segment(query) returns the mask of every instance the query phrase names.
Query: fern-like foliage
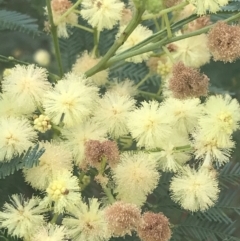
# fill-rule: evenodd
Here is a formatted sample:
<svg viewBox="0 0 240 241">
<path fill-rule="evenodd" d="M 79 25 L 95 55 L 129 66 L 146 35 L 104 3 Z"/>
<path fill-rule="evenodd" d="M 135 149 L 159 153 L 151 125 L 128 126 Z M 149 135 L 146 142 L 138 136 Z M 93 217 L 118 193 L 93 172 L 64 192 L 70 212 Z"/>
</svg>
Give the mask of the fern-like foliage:
<svg viewBox="0 0 240 241">
<path fill-rule="evenodd" d="M 238 0 L 231 0 L 233 1 L 229 1 L 229 4 L 221 8 L 222 11 L 227 12 L 232 12 L 239 11 L 240 9 L 240 1 Z"/>
<path fill-rule="evenodd" d="M 13 11 L 4 10 L 0 10 L 0 28 L 2 29 L 6 29 L 23 32 L 24 33 L 35 35 L 39 35 L 40 33 L 38 29 L 38 27 L 37 20 L 25 14 L 20 13 Z"/>
<path fill-rule="evenodd" d="M 27 150 L 28 151 L 20 156 L 14 158 L 9 162 L 4 162 L 0 164 L 0 179 L 2 179 L 14 173 L 14 172 L 19 170 L 23 168 L 23 167 L 30 168 L 34 166 L 38 165 L 39 159 L 44 152 L 45 151 L 44 148 L 40 148 L 39 150 L 39 144 L 38 144 L 33 147 L 34 148 L 31 147 Z"/>
</svg>

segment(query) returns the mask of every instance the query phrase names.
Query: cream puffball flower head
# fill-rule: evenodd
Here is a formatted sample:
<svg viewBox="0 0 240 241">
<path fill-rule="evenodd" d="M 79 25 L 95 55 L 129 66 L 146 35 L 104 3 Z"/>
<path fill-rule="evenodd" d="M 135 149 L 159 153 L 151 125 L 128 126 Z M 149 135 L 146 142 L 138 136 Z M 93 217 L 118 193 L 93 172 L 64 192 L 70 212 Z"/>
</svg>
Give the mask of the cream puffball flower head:
<svg viewBox="0 0 240 241">
<path fill-rule="evenodd" d="M 229 0 L 196 0 L 189 0 L 189 3 L 193 4 L 196 8 L 196 11 L 198 15 L 203 15 L 207 13 L 207 11 L 214 13 L 215 13 L 221 9 L 221 7 L 222 7 L 228 4 Z"/>
<path fill-rule="evenodd" d="M 4 77 L 2 84 L 3 93 L 7 93 L 11 97 L 18 100 L 17 104 L 20 109 L 24 105 L 24 109 L 28 109 L 32 113 L 35 109 L 37 104 L 39 104 L 42 102 L 44 93 L 50 89 L 51 87 L 50 83 L 47 80 L 47 70 L 43 68 L 38 67 L 34 65 L 30 65 L 26 66 L 22 65 L 17 65 L 10 70 L 9 74 Z"/>
<path fill-rule="evenodd" d="M 216 179 L 215 173 L 211 172 L 206 168 L 202 168 L 197 171 L 189 167 L 185 167 L 173 178 L 170 187 L 172 194 L 171 196 L 173 200 L 181 205 L 183 209 L 189 210 L 193 212 L 198 211 L 204 211 L 214 205 L 218 198 L 219 190 L 218 186 L 218 182 Z"/>
<path fill-rule="evenodd" d="M 85 204 L 86 203 L 79 202 L 74 206 L 72 206 L 68 213 L 70 215 L 63 219 L 63 225 L 67 228 L 69 237 L 71 237 L 73 241 L 105 241 L 109 240 L 110 236 L 110 232 L 108 229 L 108 225 L 104 215 L 104 211 L 100 208 L 100 204 L 96 198 L 94 198 L 89 200 L 89 205 Z"/>
<path fill-rule="evenodd" d="M 9 161 L 14 157 L 18 155 L 21 155 L 24 151 L 28 150 L 29 147 L 32 146 L 37 137 L 37 134 L 32 127 L 27 119 L 10 117 L 6 118 L 2 117 L 4 118 L 0 118 L 0 128 L 1 132 L 0 139 L 0 150 L 1 148 L 0 157 L 0 162 L 3 161 Z"/>
<path fill-rule="evenodd" d="M 104 29 L 112 29 L 114 25 L 116 25 L 119 20 L 120 22 L 122 15 L 122 11 L 124 7 L 124 3 L 118 0 L 91 0 L 93 1 L 86 0 L 82 0 L 82 5 L 81 16 L 88 21 L 88 22 L 92 27 L 97 28 L 100 32 Z"/>
<path fill-rule="evenodd" d="M 118 194 L 118 198 L 123 201 L 130 203 L 133 203 L 139 206 L 142 206 L 146 200 L 148 194 L 150 194 L 154 189 L 157 186 L 160 175 L 157 169 L 157 164 L 156 160 L 152 158 L 149 154 L 140 152 L 136 154 L 130 152 L 122 154 L 120 163 L 114 168 L 113 173 L 113 178 L 116 184 L 116 188 L 115 190 Z"/>
<path fill-rule="evenodd" d="M 8 234 L 19 237 L 19 238 L 23 238 L 28 241 L 30 236 L 31 237 L 38 228 L 44 224 L 44 216 L 41 214 L 46 211 L 43 207 L 39 205 L 40 203 L 40 198 L 34 197 L 28 200 L 24 200 L 23 196 L 15 194 L 11 196 L 10 202 L 3 205 L 3 211 L 0 211 L 0 218 L 1 228 L 5 228 L 8 229 Z"/>
<path fill-rule="evenodd" d="M 92 112 L 95 106 L 95 102 L 98 97 L 98 88 L 91 85 L 88 80 L 82 75 L 76 75 L 72 73 L 69 73 L 61 80 L 57 83 L 53 89 L 44 94 L 44 98 L 43 105 L 46 114 L 51 120 L 54 124 L 58 124 L 62 121 L 65 127 L 70 127 L 80 123 L 88 117 Z"/>
</svg>

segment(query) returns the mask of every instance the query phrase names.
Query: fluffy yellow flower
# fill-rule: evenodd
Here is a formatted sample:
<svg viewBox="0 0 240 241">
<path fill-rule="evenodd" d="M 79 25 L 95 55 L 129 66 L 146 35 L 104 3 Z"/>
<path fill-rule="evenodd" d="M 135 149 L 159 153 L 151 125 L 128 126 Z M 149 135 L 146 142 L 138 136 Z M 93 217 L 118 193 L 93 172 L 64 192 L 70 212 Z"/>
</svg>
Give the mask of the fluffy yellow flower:
<svg viewBox="0 0 240 241">
<path fill-rule="evenodd" d="M 142 105 L 140 108 L 136 109 L 128 115 L 127 125 L 132 136 L 137 141 L 137 145 L 140 147 L 153 148 L 160 147 L 162 142 L 170 135 L 171 129 L 167 123 L 167 121 L 165 113 L 161 111 L 160 104 L 156 101 L 145 102 L 145 101 L 140 104 Z"/>
<path fill-rule="evenodd" d="M 0 118 L 0 128 L 1 132 L 0 139 L 0 162 L 3 161 L 9 161 L 14 157 L 18 155 L 20 155 L 25 151 L 31 146 L 34 144 L 32 142 L 36 140 L 37 136 L 36 132 L 34 132 L 34 130 L 27 119 L 10 117 L 6 118 L 2 117 L 4 118 Z"/>
<path fill-rule="evenodd" d="M 219 191 L 218 184 L 215 173 L 210 172 L 207 168 L 202 168 L 197 171 L 189 167 L 185 167 L 185 168 L 173 178 L 170 185 L 170 189 L 172 193 L 171 197 L 174 201 L 178 203 L 185 209 L 189 210 L 193 212 L 198 211 L 204 211 L 214 205 L 218 198 Z"/>
<path fill-rule="evenodd" d="M 71 172 L 64 170 L 65 171 L 60 171 L 54 174 L 46 190 L 46 192 L 47 196 L 45 197 L 41 203 L 41 205 L 45 206 L 45 207 L 54 205 L 54 213 L 58 213 L 58 214 L 66 212 L 71 206 L 81 202 L 80 187 L 79 189 L 78 181 L 77 177 L 73 176 Z"/>
<path fill-rule="evenodd" d="M 210 96 L 205 105 L 203 110 L 205 115 L 201 117 L 199 121 L 201 131 L 207 138 L 214 139 L 218 139 L 218 143 L 224 145 L 226 139 L 228 139 L 231 134 L 239 128 L 240 116 L 240 106 L 237 100 L 232 98 L 228 95 L 222 96 L 223 95 Z"/>
<path fill-rule="evenodd" d="M 194 4 L 192 5 L 196 6 L 196 10 L 198 15 L 203 15 L 207 13 L 208 11 L 214 13 L 215 13 L 221 9 L 221 7 L 222 7 L 228 4 L 229 0 L 196 0 L 189 0 L 189 3 Z"/>
<path fill-rule="evenodd" d="M 56 225 L 48 224 L 47 226 L 43 226 L 39 228 L 31 238 L 30 241 L 65 241 L 66 239 L 66 231 L 65 227 Z"/>
<path fill-rule="evenodd" d="M 17 106 L 21 109 L 24 105 L 24 109 L 28 109 L 30 113 L 35 110 L 36 104 L 40 104 L 42 102 L 44 93 L 49 90 L 51 86 L 47 79 L 47 70 L 43 68 L 37 67 L 34 65 L 30 65 L 26 66 L 22 65 L 17 65 L 11 69 L 8 75 L 5 75 L 3 80 L 2 85 L 3 92 L 7 94 L 14 99 L 17 99 Z"/>
<path fill-rule="evenodd" d="M 69 73 L 61 80 L 55 85 L 54 89 L 45 93 L 44 97 L 43 106 L 45 109 L 46 115 L 50 118 L 53 123 L 58 124 L 63 117 L 62 121 L 66 127 L 70 127 L 79 123 L 83 122 L 92 112 L 94 108 L 96 99 L 98 98 L 98 88 L 91 85 L 86 78 L 82 75 L 76 75 L 72 73 Z"/>
<path fill-rule="evenodd" d="M 45 151 L 39 160 L 39 164 L 38 166 L 23 170 L 26 182 L 27 181 L 33 187 L 37 189 L 43 190 L 46 189 L 49 184 L 49 182 L 53 177 L 54 173 L 55 173 L 62 170 L 66 170 L 71 171 L 73 167 L 72 166 L 72 162 L 71 164 L 72 158 L 71 153 L 67 150 L 61 145 L 57 143 L 41 142 L 39 147 L 44 147 Z"/>
<path fill-rule="evenodd" d="M 82 0 L 82 5 L 81 16 L 88 21 L 88 22 L 92 27 L 97 28 L 100 32 L 104 29 L 112 29 L 114 25 L 116 25 L 118 21 L 120 21 L 121 20 L 122 12 L 124 5 L 124 3 L 118 0 L 95 0 L 97 1 Z"/>
<path fill-rule="evenodd" d="M 133 47 L 139 43 L 152 35 L 153 33 L 151 30 L 144 26 L 140 25 L 138 25 L 125 42 L 120 47 L 117 51 L 116 53 L 120 53 L 125 51 L 130 48 Z M 140 55 L 134 56 L 127 59 L 125 60 L 127 61 L 135 63 L 140 63 L 146 60 L 150 57 L 151 53 L 152 52 L 148 52 Z M 126 26 L 122 26 L 121 25 L 120 30 L 116 37 L 118 38 L 120 35 L 124 30 Z"/>
<path fill-rule="evenodd" d="M 43 207 L 39 206 L 40 198 L 34 197 L 28 200 L 24 200 L 24 198 L 20 195 L 12 195 L 11 200 L 10 198 L 10 203 L 4 203 L 3 210 L 0 214 L 0 227 L 8 229 L 8 233 L 13 236 L 18 236 L 16 237 L 28 239 L 38 228 L 44 224 L 44 216 L 41 214 L 46 211 Z"/>
<path fill-rule="evenodd" d="M 200 34 L 202 35 L 194 36 L 189 38 L 183 39 L 173 43 L 174 49 L 175 50 L 171 53 L 173 57 L 176 62 L 181 61 L 187 66 L 197 68 L 209 62 L 211 57 L 208 47 L 207 42 L 207 38 L 206 34 Z"/>
<path fill-rule="evenodd" d="M 103 127 L 107 130 L 111 137 L 116 138 L 120 136 L 128 134 L 128 131 L 126 123 L 126 119 L 127 119 L 129 114 L 134 108 L 135 102 L 131 97 L 127 96 L 122 96 L 113 92 L 109 92 L 111 93 L 107 93 L 99 100 L 99 104 L 98 107 L 94 113 L 94 118 L 93 116 L 94 121 Z"/>
<path fill-rule="evenodd" d="M 78 203 L 70 209 L 69 214 L 70 216 L 64 218 L 63 221 L 64 226 L 68 228 L 68 234 L 72 239 L 74 241 L 107 241 L 110 237 L 110 233 L 108 229 L 108 225 L 105 219 L 104 215 L 104 211 L 100 207 L 100 203 L 94 198 L 89 200 L 89 206 L 84 203 L 80 202 Z"/>
<path fill-rule="evenodd" d="M 121 162 L 113 170 L 113 178 L 116 184 L 116 188 L 115 190 L 118 194 L 118 198 L 126 202 L 133 203 L 139 206 L 143 205 L 146 200 L 148 194 L 150 194 L 154 189 L 157 186 L 160 175 L 157 170 L 157 161 L 152 158 L 149 154 L 143 153 L 140 152 L 136 154 L 130 152 L 128 153 L 124 153 L 121 157 Z"/>
<path fill-rule="evenodd" d="M 64 143 L 65 147 L 71 151 L 74 159 L 74 161 L 77 165 L 82 164 L 85 157 L 85 143 L 90 140 L 97 140 L 101 141 L 105 140 L 106 134 L 106 129 L 101 126 L 98 124 L 90 120 L 81 124 L 80 124 L 75 127 L 68 129 L 63 130 L 62 134 L 64 135 L 62 136 L 68 140 Z"/>
</svg>

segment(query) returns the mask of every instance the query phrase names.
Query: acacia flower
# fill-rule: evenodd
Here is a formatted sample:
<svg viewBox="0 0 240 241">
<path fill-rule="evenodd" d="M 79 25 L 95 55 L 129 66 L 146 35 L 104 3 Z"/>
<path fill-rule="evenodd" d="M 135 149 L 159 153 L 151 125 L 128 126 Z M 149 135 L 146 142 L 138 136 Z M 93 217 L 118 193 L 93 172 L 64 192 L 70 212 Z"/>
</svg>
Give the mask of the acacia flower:
<svg viewBox="0 0 240 241">
<path fill-rule="evenodd" d="M 44 147 L 45 151 L 39 160 L 39 165 L 36 166 L 28 169 L 24 169 L 23 171 L 25 178 L 26 181 L 33 187 L 37 189 L 43 190 L 46 189 L 49 184 L 49 182 L 53 177 L 54 173 L 65 170 L 71 171 L 72 169 L 72 162 L 71 164 L 72 158 L 71 153 L 61 145 L 57 143 L 44 142 L 40 142 L 40 147 Z"/>
<path fill-rule="evenodd" d="M 89 205 L 85 204 L 86 203 L 79 202 L 69 210 L 68 216 L 63 219 L 63 225 L 67 228 L 67 232 L 70 237 L 74 241 L 106 241 L 110 239 L 110 234 L 108 228 L 107 223 L 104 216 L 104 211 L 100 208 L 100 204 L 97 199 L 94 198 L 89 200 Z"/>
<path fill-rule="evenodd" d="M 221 95 L 214 96 L 210 96 L 206 102 L 204 106 L 203 111 L 204 115 L 199 119 L 199 124 L 202 132 L 206 137 L 210 138 L 218 139 L 219 143 L 223 142 L 224 145 L 225 139 L 228 139 L 231 134 L 239 128 L 240 116 L 240 106 L 237 100 L 232 98 L 228 95 L 223 96 Z"/>
<path fill-rule="evenodd" d="M 66 16 L 60 20 L 60 19 L 62 16 L 72 5 L 71 1 L 67 0 L 52 0 L 51 3 L 52 12 L 54 24 L 57 26 L 57 30 L 58 36 L 59 37 L 67 38 L 69 35 L 68 36 L 67 26 L 75 25 L 78 24 L 78 18 L 77 14 L 72 11 Z"/>
<path fill-rule="evenodd" d="M 215 61 L 232 62 L 236 61 L 240 56 L 240 45 L 239 41 L 240 37 L 240 28 L 239 26 L 229 25 L 222 21 L 218 21 L 210 31 L 209 30 L 208 37 L 208 43 L 209 49 Z"/>
<path fill-rule="evenodd" d="M 189 210 L 193 212 L 198 211 L 204 211 L 206 210 L 215 204 L 218 198 L 219 190 L 218 186 L 218 182 L 215 176 L 206 168 L 202 168 L 198 171 L 190 168 L 191 167 L 186 167 L 180 171 L 172 180 L 170 185 L 171 197 L 174 201 L 178 203 L 185 209 Z"/>
<path fill-rule="evenodd" d="M 142 25 L 138 25 L 130 35 L 126 41 L 120 46 L 116 53 L 120 53 L 127 50 L 132 47 L 133 47 L 144 40 L 152 35 L 153 33 L 151 30 L 146 27 Z M 152 52 L 149 52 L 128 58 L 125 60 L 127 61 L 135 63 L 140 63 L 146 60 L 150 57 L 151 53 Z M 116 38 L 120 38 L 119 37 L 124 30 L 125 30 L 126 26 L 121 26 L 119 32 L 116 36 Z"/>
<path fill-rule="evenodd" d="M 4 76 L 2 84 L 3 93 L 7 93 L 9 97 L 12 97 L 13 99 L 17 99 L 17 104 L 18 108 L 22 108 L 24 105 L 24 109 L 28 109 L 29 114 L 34 111 L 37 105 L 41 104 L 43 97 L 44 93 L 50 89 L 51 87 L 50 83 L 47 80 L 47 70 L 43 68 L 38 67 L 34 65 L 27 65 L 29 66 L 21 65 L 17 65 L 10 70 L 9 74 Z"/>
<path fill-rule="evenodd" d="M 180 62 L 173 65 L 172 75 L 170 79 L 169 80 L 169 89 L 173 92 L 173 96 L 180 99 L 191 98 L 195 97 L 206 96 L 208 92 L 208 88 L 209 78 L 205 75 L 200 73 L 200 70 L 185 66 L 182 62 Z"/>
<path fill-rule="evenodd" d="M 132 231 L 136 230 L 136 229 L 140 222 L 141 214 L 140 208 L 136 205 L 135 204 L 127 203 L 120 201 L 118 201 L 109 206 L 104 210 L 106 219 L 109 227 L 109 230 L 111 230 L 112 235 L 116 237 L 121 237 L 127 235 L 125 234 L 131 235 Z"/>
<path fill-rule="evenodd" d="M 38 228 L 35 233 L 30 239 L 30 241 L 65 241 L 66 239 L 66 231 L 65 227 L 56 225 L 53 225 L 49 223 L 47 226 L 43 226 Z"/>
<path fill-rule="evenodd" d="M 116 138 L 123 135 L 128 134 L 128 128 L 127 130 L 126 120 L 129 114 L 134 108 L 135 102 L 131 97 L 127 96 L 122 96 L 113 92 L 108 93 L 108 92 L 99 100 L 98 106 L 99 107 L 95 109 L 93 120 L 100 125 L 107 129 L 108 132 L 111 137 Z"/>
<path fill-rule="evenodd" d="M 162 106 L 162 111 L 165 116 L 168 116 L 169 124 L 170 125 L 180 132 L 184 134 L 191 133 L 198 125 L 199 118 L 202 116 L 202 108 L 200 104 L 200 100 L 197 98 L 187 99 L 183 100 L 172 98 L 167 98 L 164 102 Z"/>
<path fill-rule="evenodd" d="M 153 148 L 160 147 L 161 143 L 169 134 L 171 130 L 169 126 L 167 121 L 166 116 L 161 110 L 160 104 L 156 101 L 150 101 L 148 102 L 144 101 L 139 108 L 135 109 L 133 112 L 129 113 L 128 118 L 127 125 L 132 136 L 136 140 L 139 147 Z"/>
<path fill-rule="evenodd" d="M 203 160 L 203 165 L 206 166 L 211 166 L 213 162 L 217 162 L 220 165 L 222 165 L 229 161 L 229 160 L 231 156 L 232 149 L 233 149 L 235 145 L 228 134 L 224 139 L 220 139 L 216 137 L 212 137 L 202 132 L 202 129 L 200 129 L 195 133 L 193 135 L 194 139 L 193 141 L 193 145 L 195 149 L 195 157 Z"/>
<path fill-rule="evenodd" d="M 139 226 L 138 225 L 137 233 L 141 240 L 144 241 L 167 241 L 171 238 L 171 233 L 169 221 L 166 216 L 161 213 L 159 213 L 145 212 L 142 217 L 142 219 Z"/>
<path fill-rule="evenodd" d="M 72 173 L 66 170 L 62 170 L 54 174 L 46 190 L 47 195 L 40 204 L 46 207 L 50 206 L 51 207 L 53 203 L 54 209 L 54 213 L 58 213 L 58 214 L 66 212 L 66 210 L 69 210 L 71 206 L 81 202 L 80 187 L 79 189 L 78 181 L 77 177 L 72 175 Z"/>
<path fill-rule="evenodd" d="M 18 155 L 21 155 L 24 151 L 28 150 L 29 147 L 32 146 L 37 137 L 37 135 L 27 119 L 10 117 L 6 118 L 2 117 L 4 118 L 0 118 L 0 128 L 1 132 L 0 139 L 0 150 L 1 148 L 0 156 L 0 162 L 3 161 L 9 161 L 14 157 Z"/>
<path fill-rule="evenodd" d="M 203 15 L 207 13 L 208 12 L 215 13 L 221 9 L 221 7 L 222 7 L 228 4 L 229 0 L 196 0 L 189 0 L 189 3 L 193 4 L 196 8 L 197 14 L 199 15 Z"/>
<path fill-rule="evenodd" d="M 104 29 L 112 29 L 117 23 L 117 22 L 121 20 L 122 12 L 122 11 L 124 7 L 124 3 L 118 0 L 95 0 L 91 1 L 87 0 L 82 0 L 82 5 L 81 16 L 88 21 L 88 22 L 92 27 L 97 28 L 100 32 Z"/>
<path fill-rule="evenodd" d="M 110 85 L 108 91 L 110 93 L 114 93 L 121 96 L 130 96 L 132 97 L 136 95 L 137 93 L 137 88 L 133 80 L 126 79 L 122 81 L 118 80 L 116 80 L 112 82 L 110 82 Z"/>
<path fill-rule="evenodd" d="M 184 65 L 191 67 L 198 68 L 203 65 L 209 62 L 211 57 L 208 47 L 208 41 L 207 36 L 206 34 L 202 34 L 200 35 L 187 38 L 177 41 L 170 45 L 174 46 L 174 50 L 172 53 L 172 55 L 175 61 L 178 62 L 180 61 L 184 63 Z"/>
<path fill-rule="evenodd" d="M 72 72 L 76 74 L 76 75 L 80 74 L 81 75 L 94 66 L 102 59 L 93 57 L 86 52 L 84 52 L 76 61 L 74 65 L 73 64 Z M 108 71 L 109 70 L 105 69 L 91 76 L 92 81 L 98 86 L 105 85 L 108 80 Z"/>
<path fill-rule="evenodd" d="M 77 75 L 70 73 L 57 83 L 53 89 L 45 93 L 44 97 L 43 106 L 45 109 L 46 114 L 51 120 L 55 124 L 59 124 L 61 120 L 66 127 L 70 127 L 79 123 L 83 122 L 92 112 L 94 108 L 96 99 L 98 98 L 98 88 L 91 85 L 88 81 L 83 75 Z"/>
<path fill-rule="evenodd" d="M 3 206 L 3 211 L 0 212 L 0 227 L 8 229 L 8 233 L 13 236 L 16 236 L 20 238 L 29 238 L 36 231 L 38 227 L 43 225 L 45 223 L 43 214 L 46 210 L 40 206 L 40 199 L 36 197 L 32 197 L 32 198 L 28 200 L 24 200 L 23 196 L 15 194 L 11 196 L 10 203 L 5 203 Z"/>
<path fill-rule="evenodd" d="M 129 152 L 122 154 L 120 162 L 113 170 L 113 178 L 116 184 L 115 192 L 118 193 L 118 198 L 123 201 L 135 204 L 139 206 L 143 205 L 146 200 L 148 194 L 150 194 L 154 189 L 157 186 L 160 175 L 157 170 L 157 161 L 155 160 L 148 154 L 140 152 L 136 154 Z"/>
<path fill-rule="evenodd" d="M 67 149 L 71 151 L 72 155 L 73 155 L 74 161 L 77 165 L 82 164 L 85 158 L 85 147 L 86 149 L 85 143 L 89 141 L 90 140 L 96 140 L 101 141 L 105 140 L 106 134 L 106 129 L 91 120 L 90 120 L 76 126 L 72 128 L 66 129 L 62 132 L 64 138 L 68 139 L 67 140 L 64 144 L 64 145 Z"/>
</svg>

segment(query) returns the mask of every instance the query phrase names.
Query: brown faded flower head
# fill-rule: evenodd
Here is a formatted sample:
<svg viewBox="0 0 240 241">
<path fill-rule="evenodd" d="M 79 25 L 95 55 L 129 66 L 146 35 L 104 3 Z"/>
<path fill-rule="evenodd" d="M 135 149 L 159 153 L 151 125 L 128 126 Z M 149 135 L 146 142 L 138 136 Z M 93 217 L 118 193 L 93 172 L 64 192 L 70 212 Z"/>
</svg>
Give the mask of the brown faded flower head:
<svg viewBox="0 0 240 241">
<path fill-rule="evenodd" d="M 108 140 L 103 142 L 102 143 L 102 149 L 105 157 L 106 157 L 108 164 L 112 167 L 113 167 L 118 163 L 120 159 L 118 147 L 116 142 Z"/>
<path fill-rule="evenodd" d="M 168 6 L 168 8 L 181 3 L 183 1 L 181 0 L 164 0 L 164 4 L 167 8 Z"/>
<path fill-rule="evenodd" d="M 206 96 L 208 91 L 208 87 L 209 79 L 206 75 L 200 73 L 198 69 L 196 69 L 189 67 L 186 66 L 181 62 L 174 64 L 173 69 L 172 76 L 169 81 L 169 88 L 172 92 L 174 97 L 180 99 L 191 98 L 195 97 Z"/>
<path fill-rule="evenodd" d="M 142 217 L 142 221 L 137 231 L 138 235 L 142 241 L 167 241 L 170 239 L 171 235 L 171 231 L 169 227 L 169 222 L 166 216 L 165 216 L 161 213 L 159 213 L 145 212 Z"/>
<path fill-rule="evenodd" d="M 60 13 L 58 14 L 66 12 L 72 5 L 72 3 L 68 0 L 52 0 L 51 3 L 52 10 L 55 12 L 56 12 Z"/>
<path fill-rule="evenodd" d="M 233 62 L 240 57 L 240 26 L 234 25 L 229 25 L 222 21 L 218 21 L 215 25 L 210 31 L 208 34 L 208 43 L 209 49 L 215 61 L 232 62 Z"/>
<path fill-rule="evenodd" d="M 188 26 L 187 32 L 191 32 L 202 28 L 207 26 L 211 24 L 210 17 L 211 16 L 204 16 L 200 17 L 197 19 L 189 23 Z"/>
<path fill-rule="evenodd" d="M 105 212 L 105 216 L 110 229 L 112 232 L 113 236 L 119 237 L 124 236 L 127 234 L 131 235 L 131 232 L 136 229 L 140 222 L 141 218 L 141 213 L 139 208 L 134 204 L 127 203 L 120 201 L 118 201 L 106 208 Z"/>
</svg>

